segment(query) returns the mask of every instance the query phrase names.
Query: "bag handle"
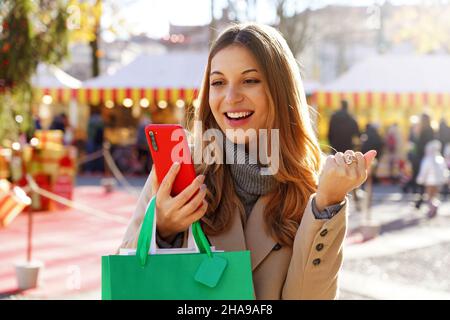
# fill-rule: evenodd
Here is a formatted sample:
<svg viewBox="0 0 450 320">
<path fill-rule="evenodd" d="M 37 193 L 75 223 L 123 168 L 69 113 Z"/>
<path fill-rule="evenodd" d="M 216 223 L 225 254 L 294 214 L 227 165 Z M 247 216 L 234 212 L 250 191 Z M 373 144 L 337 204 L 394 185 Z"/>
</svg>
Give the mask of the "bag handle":
<svg viewBox="0 0 450 320">
<path fill-rule="evenodd" d="M 139 236 L 137 245 L 137 249 L 136 254 L 138 258 L 139 262 L 141 266 L 145 266 L 149 252 L 151 242 L 155 241 L 156 231 L 154 230 L 155 220 L 156 199 L 156 195 L 151 199 L 146 211 Z M 195 243 L 199 249 L 200 253 L 206 253 L 210 257 L 212 257 L 212 252 L 207 239 L 198 220 L 192 224 L 191 228 L 194 240 Z"/>
</svg>

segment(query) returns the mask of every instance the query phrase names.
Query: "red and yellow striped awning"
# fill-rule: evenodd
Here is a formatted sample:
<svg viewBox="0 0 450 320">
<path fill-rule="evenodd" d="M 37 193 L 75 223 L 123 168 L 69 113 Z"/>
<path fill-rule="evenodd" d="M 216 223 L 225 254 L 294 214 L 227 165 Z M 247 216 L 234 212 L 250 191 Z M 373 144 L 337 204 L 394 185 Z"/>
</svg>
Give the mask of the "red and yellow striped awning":
<svg viewBox="0 0 450 320">
<path fill-rule="evenodd" d="M 387 125 L 391 123 L 398 123 L 405 134 L 408 132 L 410 117 L 421 113 L 425 111 L 429 112 L 433 119 L 437 121 L 443 117 L 450 120 L 450 93 L 416 93 L 363 92 L 334 92 L 318 91 L 311 97 L 310 104 L 317 106 L 317 110 L 319 115 L 317 122 L 320 139 L 325 140 L 328 129 L 329 120 L 334 111 L 340 108 L 340 101 L 344 99 L 348 101 L 350 110 L 357 120 L 362 129 L 368 122 L 375 122 L 383 125 Z"/>
<path fill-rule="evenodd" d="M 123 100 L 127 98 L 137 102 L 145 98 L 149 101 L 150 105 L 156 104 L 160 101 L 165 101 L 170 103 L 174 103 L 179 100 L 182 100 L 189 104 L 198 96 L 198 90 L 194 88 L 97 88 L 93 89 L 89 88 L 74 89 L 64 88 L 36 88 L 36 98 L 40 99 L 44 96 L 47 95 L 51 96 L 53 102 L 67 103 L 73 99 L 82 104 L 97 104 L 108 101 L 112 101 L 117 104 L 122 104 Z"/>
<path fill-rule="evenodd" d="M 82 104 L 97 104 L 108 101 L 112 101 L 117 104 L 122 104 L 124 99 L 129 98 L 135 102 L 139 102 L 139 100 L 145 98 L 149 101 L 150 105 L 154 105 L 161 101 L 165 101 L 170 103 L 174 103 L 178 100 L 182 100 L 189 104 L 198 96 L 198 89 L 194 88 L 86 88 L 77 89 L 63 88 L 36 88 L 36 98 L 40 99 L 45 95 L 51 96 L 53 102 L 67 103 L 73 99 Z M 397 93 L 375 92 L 331 92 L 319 91 L 312 94 L 309 100 L 311 104 L 316 105 L 321 109 L 338 109 L 342 99 L 346 99 L 352 108 L 358 109 L 392 107 L 409 108 L 418 108 L 426 106 L 433 107 L 450 107 L 450 93 Z"/>
<path fill-rule="evenodd" d="M 328 92 L 318 91 L 313 96 L 312 103 L 320 107 L 325 107 L 333 109 L 339 109 L 340 101 L 343 99 L 347 100 L 351 106 L 357 109 L 361 108 L 380 107 L 422 107 L 426 106 L 433 107 L 450 107 L 450 93 L 397 93 L 375 92 Z"/>
</svg>

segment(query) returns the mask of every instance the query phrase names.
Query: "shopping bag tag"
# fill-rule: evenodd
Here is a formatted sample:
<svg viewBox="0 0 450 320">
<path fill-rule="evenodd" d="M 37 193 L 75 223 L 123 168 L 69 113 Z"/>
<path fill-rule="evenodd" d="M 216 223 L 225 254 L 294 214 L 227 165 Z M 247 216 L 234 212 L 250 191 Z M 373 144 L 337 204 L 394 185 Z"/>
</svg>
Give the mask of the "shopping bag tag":
<svg viewBox="0 0 450 320">
<path fill-rule="evenodd" d="M 220 280 L 223 273 L 227 265 L 227 259 L 214 255 L 213 257 L 206 257 L 200 265 L 195 275 L 194 279 L 199 282 L 209 287 L 213 288 L 217 285 Z"/>
</svg>

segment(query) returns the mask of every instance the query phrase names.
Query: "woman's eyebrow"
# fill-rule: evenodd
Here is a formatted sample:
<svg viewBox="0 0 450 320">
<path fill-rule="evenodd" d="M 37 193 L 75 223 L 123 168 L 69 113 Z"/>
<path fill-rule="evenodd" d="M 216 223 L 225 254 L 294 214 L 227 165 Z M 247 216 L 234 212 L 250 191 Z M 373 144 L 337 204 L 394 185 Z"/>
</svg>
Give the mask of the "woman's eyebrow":
<svg viewBox="0 0 450 320">
<path fill-rule="evenodd" d="M 211 76 L 215 74 L 218 74 L 224 76 L 222 75 L 224 74 L 219 71 L 213 71 L 210 73 L 210 77 Z"/>
<path fill-rule="evenodd" d="M 241 74 L 245 74 L 251 72 L 259 72 L 255 69 L 246 69 L 248 70 L 244 70 Z M 224 74 L 222 72 L 218 71 L 213 71 L 210 73 L 210 77 L 211 76 L 215 74 L 221 75 L 223 76 Z"/>
<path fill-rule="evenodd" d="M 255 69 L 248 69 L 244 71 L 241 73 L 244 74 L 251 72 L 259 72 Z"/>
</svg>

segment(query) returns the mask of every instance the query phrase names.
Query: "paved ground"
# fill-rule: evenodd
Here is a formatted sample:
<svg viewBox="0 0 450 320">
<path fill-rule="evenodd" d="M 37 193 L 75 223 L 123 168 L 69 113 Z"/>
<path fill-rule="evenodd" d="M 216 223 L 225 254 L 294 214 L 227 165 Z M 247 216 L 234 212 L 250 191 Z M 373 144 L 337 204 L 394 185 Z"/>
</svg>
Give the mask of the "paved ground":
<svg viewBox="0 0 450 320">
<path fill-rule="evenodd" d="M 450 263 L 450 201 L 443 202 L 438 216 L 431 220 L 426 217 L 427 208 L 424 206 L 418 210 L 413 205 L 414 198 L 410 195 L 403 196 L 396 187 L 379 186 L 375 189 L 374 204 L 371 214 L 372 221 L 381 226 L 381 233 L 376 239 L 357 244 L 347 245 L 345 249 L 345 258 L 342 270 L 341 285 L 341 299 L 450 299 L 450 279 L 448 275 L 448 267 Z M 349 223 L 354 228 L 364 221 L 360 215 L 353 210 L 349 217 Z"/>
<path fill-rule="evenodd" d="M 0 298 L 29 299 L 47 299 L 100 298 L 99 292 L 100 284 L 101 265 L 100 256 L 112 254 L 119 246 L 129 220 L 134 209 L 137 197 L 119 190 L 111 193 L 105 193 L 102 187 L 84 185 L 76 188 L 73 200 L 91 210 L 82 211 L 73 209 L 48 212 L 38 212 L 33 215 L 33 258 L 44 262 L 45 266 L 40 277 L 41 282 L 39 288 L 18 293 L 14 266 L 17 261 L 23 261 L 26 256 L 27 214 L 22 214 L 17 218 L 7 228 L 0 230 L 0 282 Z"/>
<path fill-rule="evenodd" d="M 354 203 L 350 204 L 349 227 L 350 231 L 345 243 L 345 258 L 340 279 L 340 299 L 450 299 L 450 281 L 447 270 L 450 263 L 450 201 L 443 202 L 438 216 L 430 221 L 426 216 L 426 206 L 417 211 L 412 204 L 414 199 L 410 196 L 402 196 L 397 187 L 383 186 L 374 187 L 373 207 L 370 213 L 371 222 L 380 225 L 381 234 L 377 238 L 367 241 L 357 232 L 359 226 L 367 220 L 368 214 L 356 211 Z M 100 299 L 100 256 L 111 253 L 117 246 L 126 228 L 126 221 L 131 216 L 136 200 L 136 195 L 119 188 L 107 195 L 100 186 L 100 177 L 78 177 L 75 200 L 94 209 L 89 213 L 72 210 L 35 214 L 33 256 L 45 262 L 45 267 L 41 280 L 41 286 L 37 289 L 18 293 L 14 270 L 14 262 L 25 258 L 27 215 L 21 215 L 7 228 L 0 231 L 0 243 L 7 244 L 0 247 L 0 298 L 13 299 Z M 145 177 L 127 179 L 138 191 L 145 182 Z M 102 213 L 110 214 L 111 219 L 106 218 Z M 98 241 L 99 233 L 103 238 Z"/>
</svg>

